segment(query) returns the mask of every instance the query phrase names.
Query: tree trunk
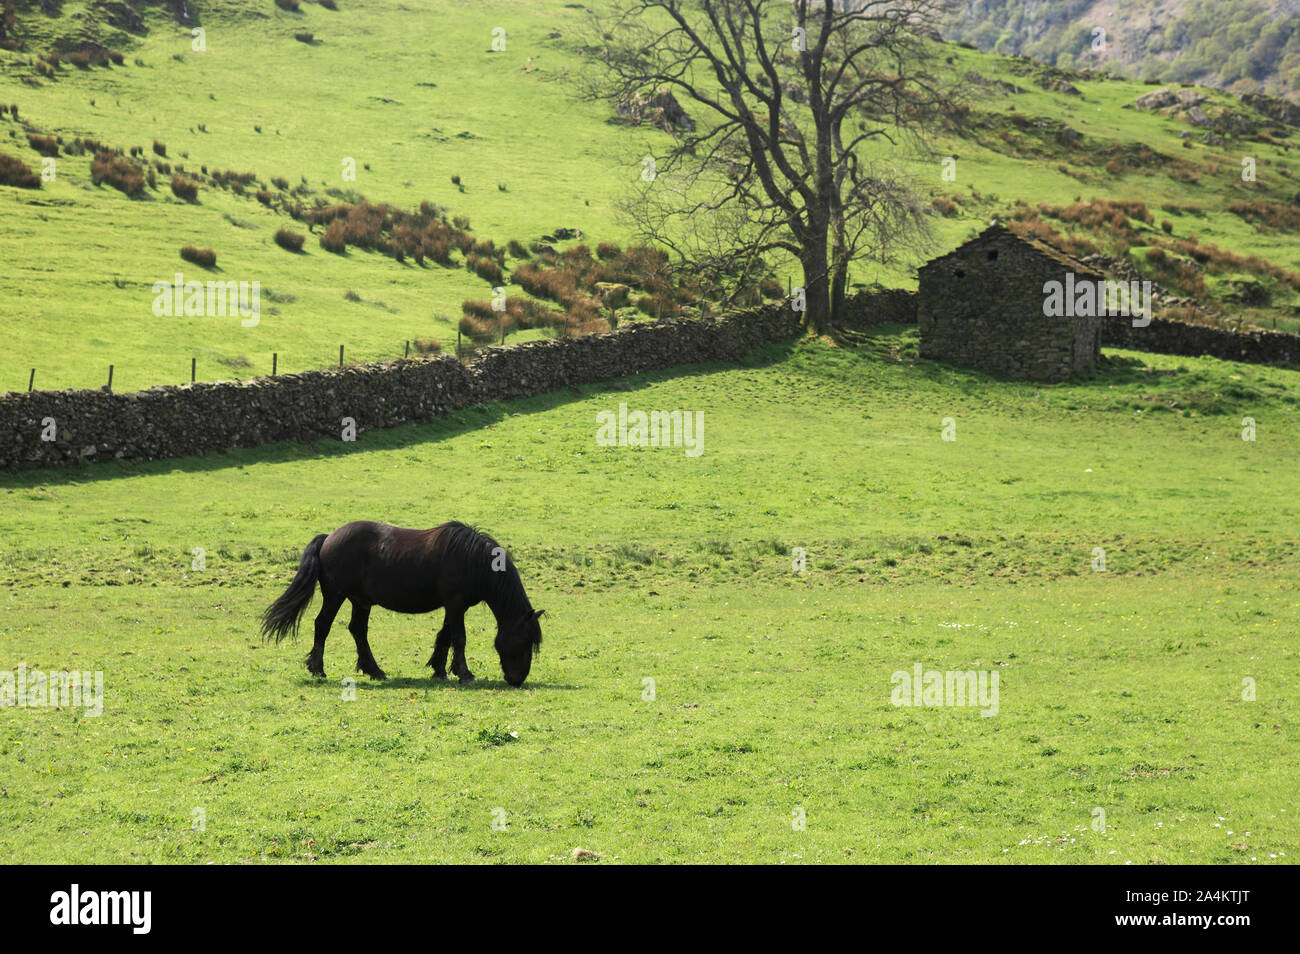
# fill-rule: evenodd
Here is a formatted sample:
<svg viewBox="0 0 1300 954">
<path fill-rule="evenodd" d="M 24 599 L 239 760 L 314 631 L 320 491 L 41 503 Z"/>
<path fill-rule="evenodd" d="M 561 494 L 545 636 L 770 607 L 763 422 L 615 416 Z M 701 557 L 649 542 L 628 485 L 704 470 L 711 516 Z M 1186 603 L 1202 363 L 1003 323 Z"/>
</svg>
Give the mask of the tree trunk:
<svg viewBox="0 0 1300 954">
<path fill-rule="evenodd" d="M 842 319 L 847 291 L 848 272 L 847 261 L 843 256 L 837 254 L 833 267 L 830 289 L 830 324 L 838 323 Z"/>
<path fill-rule="evenodd" d="M 831 316 L 831 299 L 828 279 L 829 273 L 826 243 L 824 239 L 806 246 L 802 260 L 806 308 L 803 321 L 805 328 L 819 334 L 824 333 L 829 329 Z"/>
</svg>

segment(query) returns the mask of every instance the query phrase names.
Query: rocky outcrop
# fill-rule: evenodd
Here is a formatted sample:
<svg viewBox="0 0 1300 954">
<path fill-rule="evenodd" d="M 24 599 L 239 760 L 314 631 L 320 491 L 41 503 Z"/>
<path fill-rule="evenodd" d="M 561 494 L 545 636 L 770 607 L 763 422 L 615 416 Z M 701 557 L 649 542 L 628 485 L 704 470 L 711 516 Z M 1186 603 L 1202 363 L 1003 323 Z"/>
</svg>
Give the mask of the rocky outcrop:
<svg viewBox="0 0 1300 954">
<path fill-rule="evenodd" d="M 1284 100 L 1262 94 L 1248 93 L 1241 96 L 1241 100 L 1244 105 L 1254 109 L 1262 115 L 1276 122 L 1295 127 L 1300 127 L 1300 105 Z"/>
<path fill-rule="evenodd" d="M 667 88 L 661 88 L 652 94 L 639 93 L 615 105 L 616 114 L 634 124 L 649 124 L 669 133 L 680 131 L 694 132 L 696 124 Z"/>
</svg>

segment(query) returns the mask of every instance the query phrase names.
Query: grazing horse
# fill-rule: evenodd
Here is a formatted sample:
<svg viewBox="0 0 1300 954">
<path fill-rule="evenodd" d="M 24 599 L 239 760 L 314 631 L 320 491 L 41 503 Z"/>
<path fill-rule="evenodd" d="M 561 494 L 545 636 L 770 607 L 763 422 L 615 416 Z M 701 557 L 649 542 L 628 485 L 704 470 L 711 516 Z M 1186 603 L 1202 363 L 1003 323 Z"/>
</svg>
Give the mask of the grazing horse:
<svg viewBox="0 0 1300 954">
<path fill-rule="evenodd" d="M 319 582 L 324 604 L 315 620 L 315 642 L 305 662 L 310 673 L 324 678 L 323 655 L 326 638 L 344 599 L 351 601 L 352 613 L 348 626 L 357 647 L 357 669 L 378 680 L 387 678 L 371 654 L 367 632 L 370 609 L 375 605 L 401 613 L 424 613 L 445 607 L 444 621 L 429 662 L 435 678 L 445 679 L 448 649 L 454 649 L 451 671 L 464 683 L 475 681 L 466 662 L 464 614 L 468 608 L 485 601 L 497 619 L 496 647 L 506 681 L 517 688 L 526 680 L 542 639 L 538 619 L 544 611 L 533 610 L 512 560 L 492 538 L 456 521 L 426 530 L 411 529 L 362 520 L 314 538 L 303 551 L 298 572 L 288 588 L 262 615 L 262 634 L 279 640 L 296 630 Z"/>
</svg>

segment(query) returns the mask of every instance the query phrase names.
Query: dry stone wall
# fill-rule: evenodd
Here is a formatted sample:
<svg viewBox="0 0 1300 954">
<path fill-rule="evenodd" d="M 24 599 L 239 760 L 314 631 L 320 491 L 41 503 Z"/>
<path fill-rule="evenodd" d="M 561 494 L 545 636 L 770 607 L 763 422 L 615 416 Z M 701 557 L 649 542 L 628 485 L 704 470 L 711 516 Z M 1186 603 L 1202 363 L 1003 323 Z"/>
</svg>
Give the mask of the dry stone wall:
<svg viewBox="0 0 1300 954">
<path fill-rule="evenodd" d="M 482 351 L 468 364 L 451 357 L 396 361 L 243 381 L 156 387 L 132 394 L 87 390 L 8 393 L 0 396 L 0 468 L 9 469 L 74 465 L 90 461 L 163 459 L 277 442 L 342 435 L 344 417 L 354 419 L 357 432 L 441 416 L 472 405 L 542 394 L 573 386 L 676 365 L 735 360 L 763 346 L 799 335 L 799 317 L 783 302 L 716 318 L 629 324 L 616 332 L 568 339 L 550 339 Z"/>
<path fill-rule="evenodd" d="M 917 324 L 917 296 L 915 292 L 903 289 L 876 287 L 869 291 L 865 291 L 847 299 L 841 315 L 837 316 L 837 323 L 840 327 L 856 329 L 882 324 Z"/>
<path fill-rule="evenodd" d="M 1263 330 L 1251 331 L 1236 331 L 1155 318 L 1145 327 L 1132 327 L 1131 318 L 1108 318 L 1102 329 L 1102 345 L 1161 353 L 1192 356 L 1211 356 L 1226 360 L 1264 364 L 1300 364 L 1300 335 Z"/>
</svg>

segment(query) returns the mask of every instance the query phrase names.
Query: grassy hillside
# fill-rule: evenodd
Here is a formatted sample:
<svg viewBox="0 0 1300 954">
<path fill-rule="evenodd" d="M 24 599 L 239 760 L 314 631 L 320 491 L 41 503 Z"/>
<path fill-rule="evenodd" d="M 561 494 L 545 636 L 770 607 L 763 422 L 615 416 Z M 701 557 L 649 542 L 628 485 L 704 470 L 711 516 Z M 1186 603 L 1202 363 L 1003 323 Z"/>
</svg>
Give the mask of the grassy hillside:
<svg viewBox="0 0 1300 954">
<path fill-rule="evenodd" d="M 292 13 L 267 0 L 218 0 L 190 5 L 204 33 L 205 53 L 164 5 L 145 5 L 143 35 L 97 26 L 96 41 L 122 52 L 122 65 L 78 67 L 66 57 L 44 74 L 45 52 L 68 41 L 68 25 L 90 9 L 66 2 L 60 19 L 24 14 L 31 35 L 22 51 L 0 51 L 0 100 L 19 107 L 0 118 L 0 148 L 39 173 L 42 156 L 26 140 L 29 133 L 63 138 L 54 180 L 35 190 L 0 185 L 4 261 L 0 292 L 9 323 L 0 348 L 0 389 L 24 389 L 33 366 L 38 388 L 98 387 L 114 364 L 114 387 L 123 390 L 187 380 L 194 357 L 201 380 L 268 374 L 273 351 L 286 372 L 329 365 L 343 343 L 349 361 L 398 355 L 409 338 L 453 339 L 463 300 L 488 298 L 492 283 L 464 269 L 458 252 L 449 267 L 405 262 L 358 248 L 335 256 L 284 211 L 286 204 L 370 200 L 412 210 L 426 200 L 468 220 L 476 238 L 528 243 L 561 227 L 582 229 L 587 243 L 630 239 L 613 209 L 666 133 L 612 123 L 608 108 L 575 100 L 559 76 L 580 63 L 571 39 L 585 11 L 580 4 L 526 2 L 408 6 L 388 0 L 329 9 L 308 2 Z M 970 117 L 940 137 L 938 152 L 956 157 L 955 180 L 948 182 L 938 161 L 890 157 L 937 201 L 938 253 L 1020 202 L 1063 209 L 1095 199 L 1144 202 L 1152 221 L 1133 218 L 1128 236 L 1107 223 L 1087 227 L 1044 215 L 1042 222 L 1144 263 L 1152 241 L 1192 241 L 1192 251 L 1170 251 L 1196 271 L 1195 251 L 1211 245 L 1287 272 L 1300 271 L 1295 215 L 1286 213 L 1300 187 L 1295 131 L 1272 125 L 1220 92 L 1204 108 L 1214 115 L 1225 108 L 1249 118 L 1253 131 L 1207 146 L 1184 118 L 1124 108 L 1151 87 L 1078 74 L 1047 73 L 1025 61 L 953 47 L 947 68 L 972 96 Z M 155 318 L 151 286 L 179 272 L 188 278 L 262 282 L 262 322 L 253 329 L 223 318 Z M 91 138 L 202 180 L 195 203 L 175 197 L 164 172 L 136 199 L 90 179 L 92 152 L 67 155 L 76 137 Z M 1219 299 L 1220 306 L 1248 320 L 1294 328 L 1297 289 L 1253 267 L 1216 259 L 1206 276 L 1207 294 L 1231 297 L 1240 284 L 1264 285 L 1267 301 L 1258 307 Z M 910 284 L 913 271 L 859 266 L 856 283 Z M 215 250 L 218 268 L 209 272 L 180 261 L 184 244 Z M 256 176 L 242 196 L 208 181 L 219 169 Z M 282 226 L 307 236 L 302 255 L 286 252 L 273 239 Z M 1258 182 L 1241 182 L 1242 156 L 1256 159 Z M 1061 141 L 1062 123 L 1083 135 L 1073 146 Z M 346 158 L 356 160 L 356 182 L 342 180 Z M 505 50 L 491 50 L 496 27 L 506 30 Z M 255 198 L 261 184 L 273 197 L 270 208 Z M 777 263 L 779 277 L 795 273 L 788 263 Z M 1083 95 L 1059 90 L 1063 77 Z"/>
<path fill-rule="evenodd" d="M 601 238 L 622 239 L 610 213 L 622 179 L 639 174 L 639 161 L 622 169 L 609 159 L 637 139 L 626 128 L 606 125 L 600 109 L 573 103 L 541 73 L 557 57 L 545 35 L 581 13 L 553 4 L 486 3 L 469 9 L 450 4 L 421 12 L 385 2 L 333 12 L 312 4 L 293 15 L 266 3 L 202 3 L 207 52 L 192 52 L 190 32 L 152 10 L 149 36 L 133 41 L 127 67 L 60 69 L 57 81 L 25 86 L 29 55 L 0 53 L 2 100 L 19 103 L 19 116 L 44 132 L 150 151 L 153 139 L 165 143 L 169 160 L 191 171 L 229 169 L 306 184 L 324 199 L 329 190 L 413 208 L 426 199 L 468 218 L 478 237 L 528 241 L 566 225 L 600 233 Z M 274 246 L 277 227 L 306 228 L 261 206 L 253 196 L 203 187 L 194 206 L 172 197 L 166 178 L 141 201 L 87 182 L 91 155 L 58 159 L 58 180 L 35 192 L 0 186 L 6 263 L 0 296 L 10 307 L 14 333 L 5 343 L 5 357 L 37 370 L 45 387 L 98 386 L 115 362 L 115 387 L 129 389 L 188 379 L 191 355 L 206 379 L 268 373 L 272 351 L 285 371 L 328 365 L 345 343 L 349 357 L 364 360 L 399 355 L 407 338 L 453 339 L 462 299 L 489 297 L 491 285 L 461 268 L 420 267 L 353 250 L 341 259 L 324 251 L 312 235 L 298 257 Z M 219 319 L 156 319 L 150 287 L 180 270 L 189 277 L 261 281 L 264 292 L 262 324 L 249 330 Z M 40 167 L 17 122 L 0 120 L 0 148 Z M 177 250 L 188 243 L 217 250 L 220 273 L 207 274 L 180 261 Z M 507 24 L 507 50 L 491 52 L 492 28 Z M 13 366 L 0 388 L 26 388 L 26 373 Z M 356 159 L 356 182 L 342 180 L 343 159 Z M 312 30 L 316 44 L 297 42 L 293 33 Z M 265 80 L 250 82 L 250 63 Z M 349 289 L 364 301 L 345 301 Z"/>
<path fill-rule="evenodd" d="M 464 412 L 455 419 L 367 434 L 357 445 L 280 446 L 188 461 L 0 476 L 8 533 L 1 557 L 0 653 L 11 667 L 104 669 L 105 714 L 0 708 L 0 856 L 16 861 L 565 861 L 580 846 L 608 861 L 1286 863 L 1300 852 L 1293 800 L 1297 623 L 1294 461 L 1300 449 L 1296 372 L 1119 352 L 1089 379 L 1043 390 L 916 361 L 914 331 L 893 328 L 858 350 L 811 342 L 771 349 L 740 366 L 710 366 Z M 340 621 L 326 649 L 327 682 L 312 682 L 300 665 L 306 642 L 267 647 L 255 637 L 256 614 L 284 587 L 308 539 L 354 517 L 375 516 L 421 526 L 454 516 L 482 524 L 509 546 L 536 606 L 546 608 L 544 646 L 525 691 L 504 688 L 482 606 L 469 614 L 469 661 L 482 681 L 475 688 L 430 684 L 424 666 L 439 618 L 374 614 L 370 641 L 391 679 L 342 694 L 355 654 Z M 596 414 L 619 405 L 704 412 L 704 454 L 595 446 Z M 913 667 L 998 670 L 1000 713 L 891 705 L 891 674 Z M 1244 415 L 1257 420 L 1257 441 L 1240 439 Z M 806 574 L 792 571 L 793 548 L 807 551 Z M 1245 678 L 1257 680 L 1257 702 L 1241 699 Z M 956 440 L 942 440 L 943 418 L 955 419 Z M 192 569 L 193 548 L 206 549 L 206 569 Z M 1093 571 L 1096 546 L 1106 550 L 1105 572 Z"/>
</svg>

